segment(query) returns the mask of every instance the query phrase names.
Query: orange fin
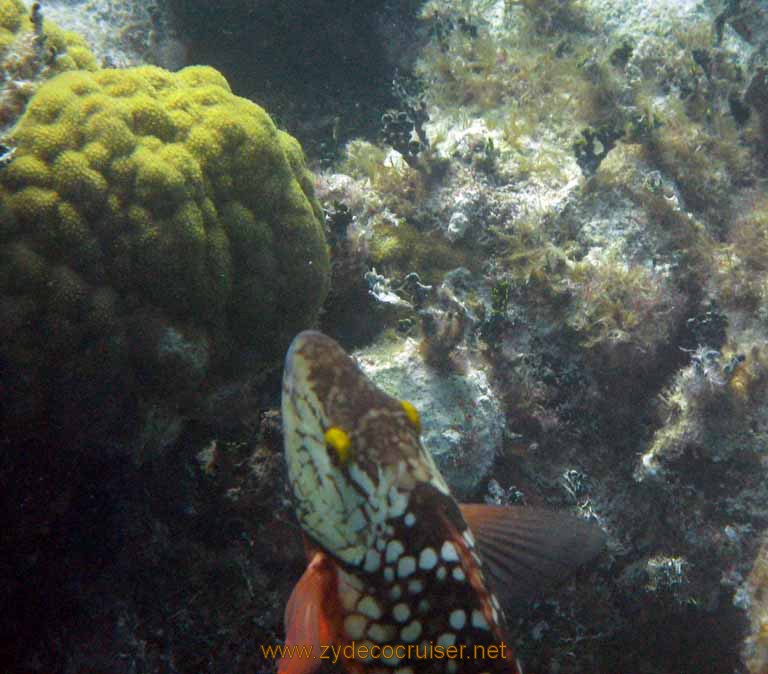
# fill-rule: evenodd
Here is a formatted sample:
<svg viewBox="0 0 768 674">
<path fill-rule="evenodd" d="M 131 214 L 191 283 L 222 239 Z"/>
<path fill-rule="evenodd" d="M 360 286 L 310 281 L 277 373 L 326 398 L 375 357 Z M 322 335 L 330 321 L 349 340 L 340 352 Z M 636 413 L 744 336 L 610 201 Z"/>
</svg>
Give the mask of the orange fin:
<svg viewBox="0 0 768 674">
<path fill-rule="evenodd" d="M 474 504 L 460 504 L 461 511 L 475 538 L 477 551 L 482 559 L 484 572 L 490 579 L 490 585 L 509 614 L 519 611 L 524 603 L 534 598 L 549 586 L 565 578 L 579 567 L 598 555 L 605 547 L 604 533 L 594 524 L 566 513 L 531 507 L 515 507 Z"/>
<path fill-rule="evenodd" d="M 295 587 L 287 603 L 284 617 L 286 633 L 285 648 L 311 647 L 314 657 L 283 657 L 278 663 L 278 674 L 310 674 L 318 668 L 322 662 L 318 657 L 321 652 L 320 646 L 334 643 L 336 637 L 333 616 L 329 614 L 336 583 L 336 572 L 330 559 L 323 552 L 317 552 Z"/>
</svg>

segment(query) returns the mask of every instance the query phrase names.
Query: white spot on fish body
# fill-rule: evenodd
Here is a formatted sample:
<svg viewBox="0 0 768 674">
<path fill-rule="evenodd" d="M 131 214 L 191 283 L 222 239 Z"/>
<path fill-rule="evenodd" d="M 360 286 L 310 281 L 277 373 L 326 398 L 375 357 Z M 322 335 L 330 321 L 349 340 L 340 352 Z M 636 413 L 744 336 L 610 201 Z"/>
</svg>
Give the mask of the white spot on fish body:
<svg viewBox="0 0 768 674">
<path fill-rule="evenodd" d="M 400 584 L 395 584 L 390 588 L 389 593 L 390 598 L 396 600 L 400 598 L 402 594 L 402 590 Z"/>
<path fill-rule="evenodd" d="M 374 598 L 369 595 L 367 595 L 361 599 L 358 604 L 357 609 L 360 613 L 370 618 L 375 619 L 380 618 L 382 613 L 381 608 Z"/>
<path fill-rule="evenodd" d="M 470 530 L 466 529 L 463 533 L 463 537 L 469 547 L 472 548 L 475 546 L 475 540 Z"/>
<path fill-rule="evenodd" d="M 452 568 L 452 574 L 453 578 L 457 581 L 465 581 L 466 577 L 462 568 L 458 565 Z"/>
<path fill-rule="evenodd" d="M 444 560 L 448 562 L 455 562 L 460 561 L 455 547 L 451 541 L 445 541 L 441 549 L 441 555 Z"/>
<path fill-rule="evenodd" d="M 393 667 L 400 663 L 402 659 L 398 657 L 393 655 L 393 656 L 389 658 L 381 657 L 381 661 L 384 663 L 388 664 L 389 666 Z"/>
<path fill-rule="evenodd" d="M 436 572 L 436 576 L 439 581 L 443 581 L 446 578 L 447 572 L 445 567 L 441 565 L 437 570 Z"/>
<path fill-rule="evenodd" d="M 404 547 L 399 540 L 391 540 L 387 545 L 386 550 L 385 559 L 387 563 L 394 563 L 401 556 L 404 551 Z"/>
<path fill-rule="evenodd" d="M 466 622 L 466 614 L 464 610 L 460 609 L 456 609 L 451 612 L 449 616 L 449 623 L 452 628 L 458 630 L 462 630 Z"/>
<path fill-rule="evenodd" d="M 344 573 L 342 579 L 344 584 L 356 590 L 360 593 L 362 593 L 364 585 L 363 581 L 359 578 L 357 576 Z"/>
<path fill-rule="evenodd" d="M 408 582 L 408 592 L 411 594 L 417 594 L 423 591 L 424 585 L 422 581 L 417 579 L 415 579 Z"/>
<path fill-rule="evenodd" d="M 417 640 L 421 634 L 422 628 L 420 621 L 414 620 L 400 630 L 400 638 L 405 642 L 413 642 Z"/>
<path fill-rule="evenodd" d="M 367 526 L 367 522 L 362 512 L 359 508 L 356 508 L 351 515 L 348 524 L 351 531 L 356 533 L 362 530 Z"/>
<path fill-rule="evenodd" d="M 489 626 L 482 611 L 474 609 L 471 615 L 471 625 L 477 629 L 489 630 Z"/>
<path fill-rule="evenodd" d="M 374 572 L 378 570 L 380 566 L 380 555 L 376 550 L 369 549 L 366 554 L 363 569 L 367 572 Z"/>
<path fill-rule="evenodd" d="M 414 524 L 416 520 L 415 516 L 412 512 L 408 512 L 405 516 L 404 521 L 405 526 L 408 527 L 412 527 Z"/>
<path fill-rule="evenodd" d="M 365 657 L 360 657 L 359 659 L 364 662 L 370 662 L 373 660 L 373 656 L 371 654 L 371 648 L 375 645 L 371 641 L 367 640 L 360 642 L 359 646 L 367 649 L 367 653 Z"/>
<path fill-rule="evenodd" d="M 430 547 L 425 547 L 421 552 L 419 558 L 419 568 L 426 570 L 430 570 L 434 567 L 437 562 L 437 557 L 436 553 L 434 549 Z"/>
<path fill-rule="evenodd" d="M 350 477 L 362 488 L 364 492 L 370 495 L 375 494 L 376 490 L 375 486 L 368 474 L 357 465 L 350 462 L 349 471 Z"/>
<path fill-rule="evenodd" d="M 410 615 L 410 609 L 407 604 L 403 603 L 398 603 L 393 607 L 392 611 L 392 615 L 395 620 L 400 623 L 405 623 L 409 619 Z"/>
<path fill-rule="evenodd" d="M 406 512 L 408 505 L 408 496 L 404 493 L 398 491 L 397 496 L 390 506 L 389 511 L 390 517 L 398 517 L 402 515 Z"/>
<path fill-rule="evenodd" d="M 446 632 L 439 635 L 437 640 L 437 644 L 445 648 L 446 648 L 455 644 L 456 638 L 455 634 L 448 632 Z"/>
<path fill-rule="evenodd" d="M 403 556 L 398 560 L 397 574 L 399 578 L 406 578 L 414 573 L 416 566 L 416 560 L 411 556 Z"/>
<path fill-rule="evenodd" d="M 365 617 L 359 614 L 351 614 L 344 619 L 344 628 L 349 637 L 353 639 L 359 639 L 363 637 L 367 624 Z"/>
<path fill-rule="evenodd" d="M 373 623 L 368 629 L 367 636 L 377 642 L 381 643 L 393 640 L 395 636 L 395 628 L 391 625 L 383 625 L 379 623 Z"/>
<path fill-rule="evenodd" d="M 391 566 L 387 566 L 384 570 L 384 575 L 385 581 L 390 582 L 394 581 L 394 576 L 395 576 L 393 568 Z"/>
<path fill-rule="evenodd" d="M 360 593 L 353 588 L 348 587 L 340 590 L 340 595 L 342 606 L 348 611 L 353 611 L 360 597 Z"/>
</svg>

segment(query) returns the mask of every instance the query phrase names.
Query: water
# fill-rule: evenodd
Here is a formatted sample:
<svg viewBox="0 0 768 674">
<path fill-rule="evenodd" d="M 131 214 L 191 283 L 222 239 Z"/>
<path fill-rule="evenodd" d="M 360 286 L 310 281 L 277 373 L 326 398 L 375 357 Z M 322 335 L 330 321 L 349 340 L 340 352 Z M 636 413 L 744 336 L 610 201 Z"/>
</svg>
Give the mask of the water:
<svg viewBox="0 0 768 674">
<path fill-rule="evenodd" d="M 574 0 L 283 1 L 103 0 L 44 2 L 37 11 L 17 0 L 0 0 L 0 453 L 0 488 L 4 515 L 0 575 L 0 660 L 3 672 L 247 673 L 276 671 L 273 648 L 286 638 L 282 612 L 307 563 L 284 466 L 280 409 L 282 362 L 290 340 L 304 328 L 321 329 L 354 355 L 377 385 L 416 406 L 425 430 L 422 436 L 455 494 L 468 501 L 508 507 L 543 506 L 589 520 L 606 534 L 606 550 L 574 576 L 540 590 L 533 603 L 510 607 L 506 642 L 525 671 L 543 674 L 763 674 L 767 671 L 765 581 L 768 263 L 768 198 L 765 193 L 768 8 L 765 2 Z M 438 660 L 416 672 L 445 670 Z"/>
</svg>

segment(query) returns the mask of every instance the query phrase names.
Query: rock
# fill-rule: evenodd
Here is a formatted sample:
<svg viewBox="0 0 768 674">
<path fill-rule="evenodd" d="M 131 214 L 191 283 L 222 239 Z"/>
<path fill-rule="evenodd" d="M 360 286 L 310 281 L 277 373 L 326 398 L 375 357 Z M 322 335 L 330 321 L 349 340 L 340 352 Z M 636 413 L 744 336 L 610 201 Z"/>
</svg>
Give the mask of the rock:
<svg viewBox="0 0 768 674">
<path fill-rule="evenodd" d="M 355 353 L 362 369 L 376 384 L 389 394 L 412 403 L 422 416 L 422 444 L 431 452 L 448 483 L 458 497 L 465 497 L 475 492 L 489 471 L 502 445 L 504 420 L 501 404 L 491 386 L 486 373 L 477 362 L 468 358 L 466 373 L 443 373 L 428 368 L 419 354 L 419 343 L 410 337 L 403 341 L 381 342 Z"/>
</svg>

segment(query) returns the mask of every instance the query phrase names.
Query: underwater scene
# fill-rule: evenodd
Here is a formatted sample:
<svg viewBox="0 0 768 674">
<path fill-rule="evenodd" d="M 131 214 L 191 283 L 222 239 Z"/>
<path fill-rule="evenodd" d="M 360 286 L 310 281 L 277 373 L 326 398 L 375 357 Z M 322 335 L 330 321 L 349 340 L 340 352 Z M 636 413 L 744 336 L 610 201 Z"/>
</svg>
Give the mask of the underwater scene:
<svg viewBox="0 0 768 674">
<path fill-rule="evenodd" d="M 768 0 L 0 0 L 0 674 L 768 674 Z"/>
</svg>

